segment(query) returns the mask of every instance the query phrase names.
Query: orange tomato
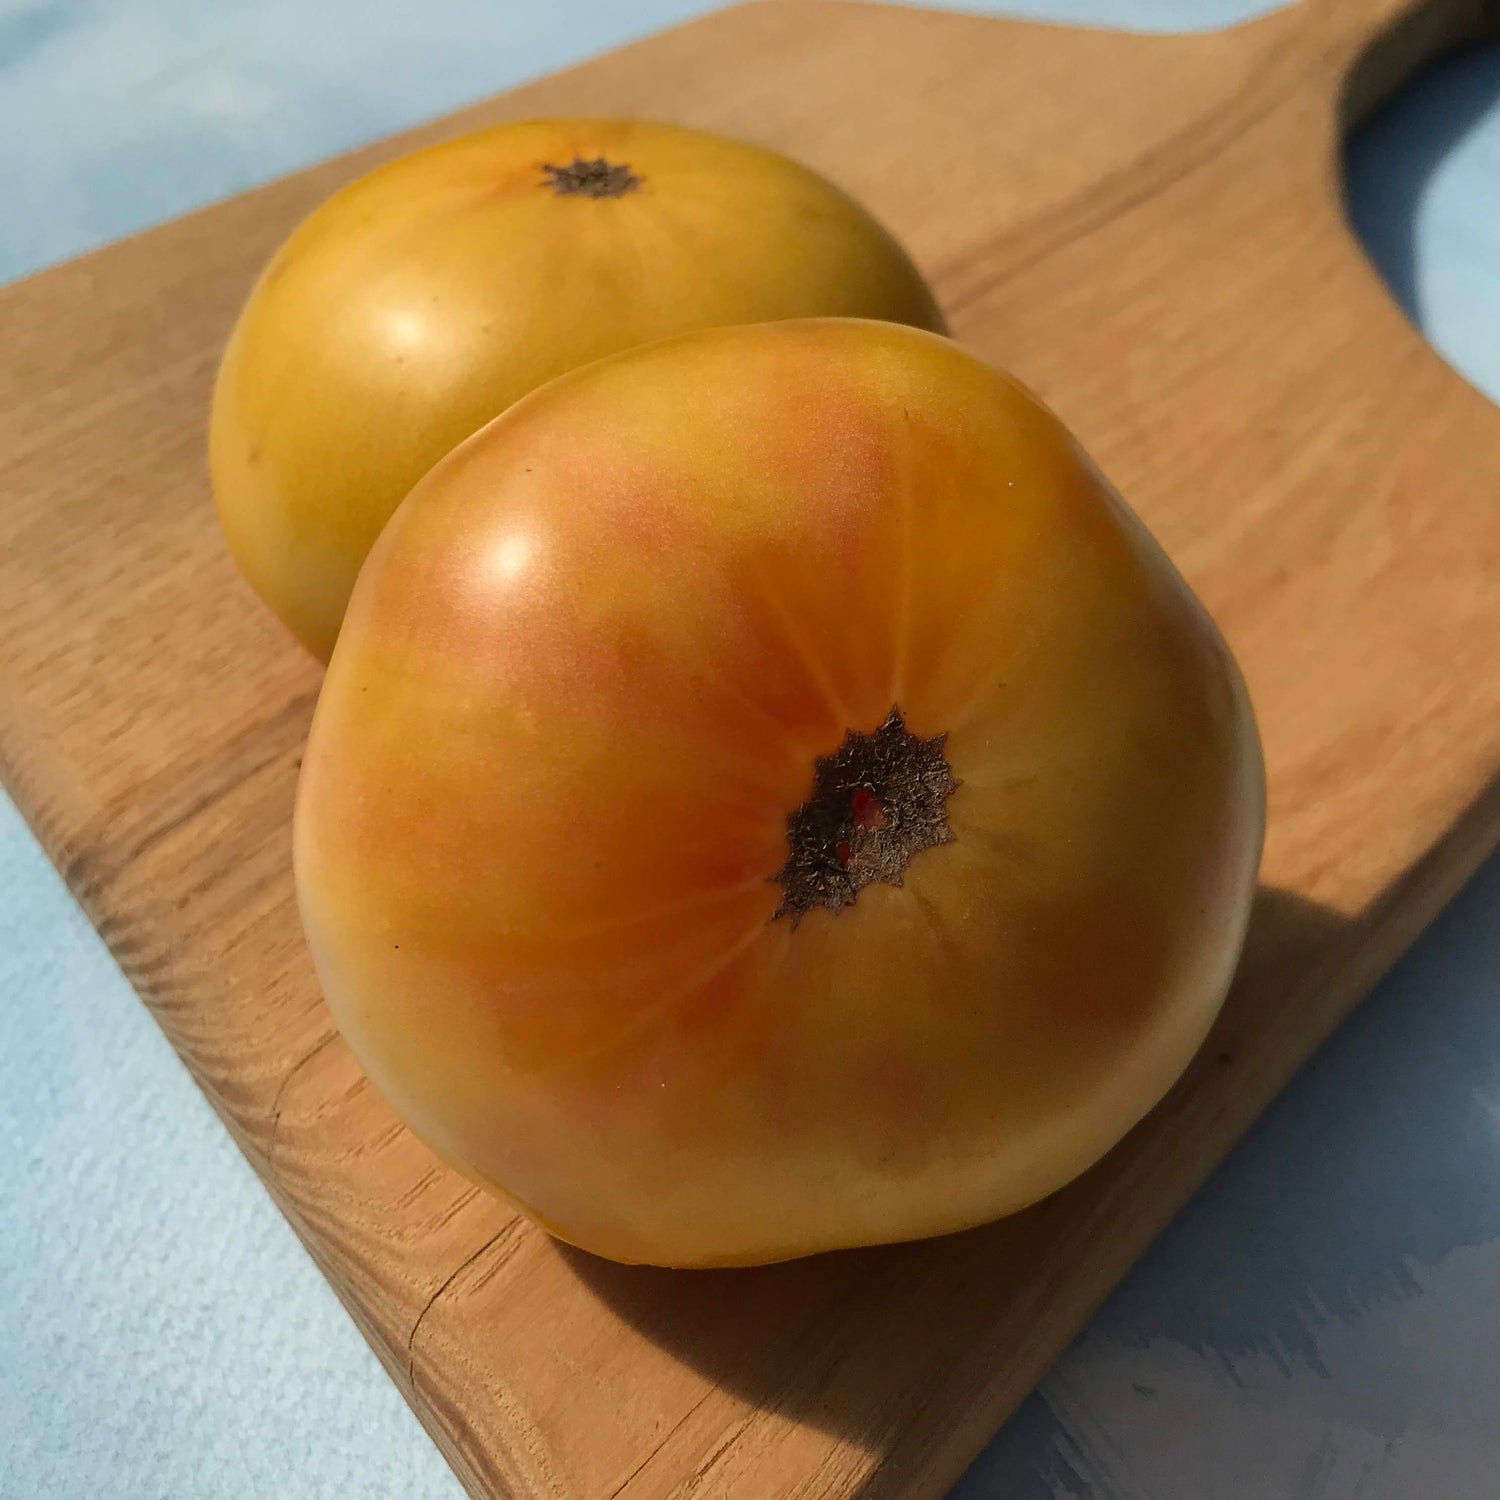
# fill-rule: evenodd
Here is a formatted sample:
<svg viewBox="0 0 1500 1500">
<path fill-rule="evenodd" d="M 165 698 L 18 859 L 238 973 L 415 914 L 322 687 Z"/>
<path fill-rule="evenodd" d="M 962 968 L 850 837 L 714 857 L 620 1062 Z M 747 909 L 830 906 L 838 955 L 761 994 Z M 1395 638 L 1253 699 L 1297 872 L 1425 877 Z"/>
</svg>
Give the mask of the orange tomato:
<svg viewBox="0 0 1500 1500">
<path fill-rule="evenodd" d="M 1052 1191 L 1099 1157 L 1163 1094 L 1200 1043 L 1225 993 L 1251 905 L 1263 827 L 1262 763 L 1250 708 L 1233 659 L 1195 596 L 1052 414 L 1022 388 L 940 337 L 873 321 L 810 320 L 692 334 L 599 362 L 547 385 L 474 436 L 428 475 L 391 521 L 362 572 L 318 705 L 299 785 L 294 854 L 304 925 L 333 1015 L 374 1082 L 431 1146 L 569 1241 L 616 1259 L 686 1266 L 747 1263 L 950 1231 L 1012 1211 Z"/>
<path fill-rule="evenodd" d="M 327 660 L 359 567 L 398 502 L 434 462 L 516 399 L 568 369 L 629 347 L 702 327 L 824 314 L 884 318 L 941 330 L 943 321 L 928 289 L 898 244 L 854 201 L 810 170 L 770 151 L 685 128 L 631 121 L 556 120 L 502 125 L 413 153 L 357 181 L 316 210 L 278 251 L 250 296 L 228 344 L 214 394 L 210 439 L 212 482 L 225 535 L 243 573 L 269 606 L 315 655 Z"/>
</svg>

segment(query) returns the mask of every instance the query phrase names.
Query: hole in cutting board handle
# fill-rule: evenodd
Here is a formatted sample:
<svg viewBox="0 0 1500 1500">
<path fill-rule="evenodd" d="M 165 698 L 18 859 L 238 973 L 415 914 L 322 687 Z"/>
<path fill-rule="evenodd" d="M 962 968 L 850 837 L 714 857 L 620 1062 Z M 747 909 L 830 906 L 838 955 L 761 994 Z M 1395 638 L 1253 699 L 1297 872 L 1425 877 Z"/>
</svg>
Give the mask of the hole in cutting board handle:
<svg viewBox="0 0 1500 1500">
<path fill-rule="evenodd" d="M 1346 138 L 1343 156 L 1344 205 L 1351 225 L 1392 295 L 1430 344 L 1480 390 L 1500 401 L 1500 213 L 1485 207 L 1496 202 L 1493 187 L 1500 160 L 1500 43 L 1463 47 L 1471 33 L 1459 25 L 1440 44 L 1433 30 L 1402 48 L 1396 33 L 1417 23 L 1413 17 L 1372 44 L 1353 72 L 1349 92 L 1358 93 L 1360 68 L 1373 67 L 1370 77 L 1393 78 L 1392 57 L 1408 59 L 1402 86 Z M 1500 5 L 1429 5 L 1420 16 L 1448 11 L 1450 21 L 1473 20 L 1487 11 L 1493 36 L 1500 32 Z"/>
</svg>

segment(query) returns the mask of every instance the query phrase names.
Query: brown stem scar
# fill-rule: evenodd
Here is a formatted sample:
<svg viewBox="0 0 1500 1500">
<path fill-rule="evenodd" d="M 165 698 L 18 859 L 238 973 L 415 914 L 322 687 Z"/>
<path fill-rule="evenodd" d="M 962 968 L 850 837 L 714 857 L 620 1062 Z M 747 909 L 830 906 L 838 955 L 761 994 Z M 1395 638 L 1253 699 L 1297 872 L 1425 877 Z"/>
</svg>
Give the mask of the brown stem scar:
<svg viewBox="0 0 1500 1500">
<path fill-rule="evenodd" d="M 899 887 L 911 858 L 924 849 L 954 841 L 947 819 L 947 800 L 959 786 L 945 759 L 946 733 L 925 740 L 909 732 L 898 707 L 893 707 L 886 719 L 872 732 L 848 731 L 837 750 L 815 761 L 812 794 L 787 818 L 788 859 L 773 879 L 783 887 L 783 897 L 771 920 L 788 915 L 794 927 L 813 907 L 826 906 L 834 915 L 855 901 L 860 889 L 878 880 Z"/>
<path fill-rule="evenodd" d="M 576 156 L 572 162 L 562 166 L 550 163 L 538 164 L 544 179 L 540 186 L 551 188 L 557 196 L 581 196 L 595 199 L 620 197 L 641 187 L 643 179 L 637 175 L 625 164 L 613 164 L 603 157 L 587 160 Z"/>
</svg>

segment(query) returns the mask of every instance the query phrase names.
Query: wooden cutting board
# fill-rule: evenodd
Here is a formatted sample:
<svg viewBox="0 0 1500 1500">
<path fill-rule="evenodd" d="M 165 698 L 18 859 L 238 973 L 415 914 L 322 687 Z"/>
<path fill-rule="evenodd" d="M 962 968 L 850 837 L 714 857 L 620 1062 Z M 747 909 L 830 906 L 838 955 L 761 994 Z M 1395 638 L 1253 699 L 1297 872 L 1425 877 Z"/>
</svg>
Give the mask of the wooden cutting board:
<svg viewBox="0 0 1500 1500">
<path fill-rule="evenodd" d="M 0 764 L 7 785 L 186 1063 L 466 1485 L 478 1496 L 605 1498 L 939 1495 L 1133 1260 L 1297 1067 L 1497 842 L 1500 820 L 1500 414 L 1440 361 L 1402 319 L 1348 233 L 1339 202 L 1341 128 L 1442 46 L 1479 31 L 1496 6 L 1462 0 L 1405 13 L 1393 0 L 1314 0 L 1233 32 L 1177 38 L 1112 35 L 870 5 L 769 0 L 723 12 L 32 278 L 0 294 Z M 1220 620 L 1245 666 L 1265 732 L 1272 812 L 1263 883 L 1242 972 L 1220 1026 L 1180 1087 L 1105 1163 L 1034 1211 L 951 1239 L 724 1274 L 621 1269 L 560 1248 L 437 1164 L 375 1097 L 330 1027 L 299 935 L 289 868 L 289 812 L 318 672 L 240 585 L 219 542 L 204 473 L 204 414 L 219 348 L 254 272 L 296 219 L 350 176 L 411 145 L 501 118 L 571 112 L 646 114 L 741 134 L 798 155 L 849 187 L 895 229 L 933 279 L 959 338 L 1039 388 L 1142 513 Z"/>
</svg>

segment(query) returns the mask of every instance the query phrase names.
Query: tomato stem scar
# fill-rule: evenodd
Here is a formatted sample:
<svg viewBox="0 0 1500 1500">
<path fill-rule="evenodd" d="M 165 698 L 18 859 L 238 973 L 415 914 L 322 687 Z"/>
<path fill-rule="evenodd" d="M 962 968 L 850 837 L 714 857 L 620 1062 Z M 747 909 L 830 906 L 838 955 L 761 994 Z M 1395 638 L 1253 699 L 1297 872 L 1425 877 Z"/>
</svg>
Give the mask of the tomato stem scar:
<svg viewBox="0 0 1500 1500">
<path fill-rule="evenodd" d="M 643 179 L 634 173 L 627 164 L 612 164 L 602 156 L 589 160 L 576 156 L 572 162 L 561 166 L 550 163 L 539 163 L 539 169 L 543 175 L 542 187 L 550 187 L 557 196 L 581 196 L 596 199 L 622 196 L 641 187 Z"/>
<path fill-rule="evenodd" d="M 871 732 L 847 731 L 841 745 L 830 755 L 816 759 L 811 795 L 787 819 L 788 858 L 773 880 L 783 886 L 783 899 L 771 918 L 790 917 L 793 927 L 817 905 L 836 913 L 854 902 L 860 889 L 876 880 L 899 887 L 911 858 L 921 850 L 954 841 L 946 816 L 948 799 L 959 786 L 945 759 L 946 733 L 924 739 L 909 732 L 898 706 Z"/>
</svg>

